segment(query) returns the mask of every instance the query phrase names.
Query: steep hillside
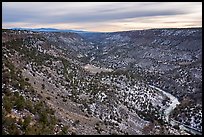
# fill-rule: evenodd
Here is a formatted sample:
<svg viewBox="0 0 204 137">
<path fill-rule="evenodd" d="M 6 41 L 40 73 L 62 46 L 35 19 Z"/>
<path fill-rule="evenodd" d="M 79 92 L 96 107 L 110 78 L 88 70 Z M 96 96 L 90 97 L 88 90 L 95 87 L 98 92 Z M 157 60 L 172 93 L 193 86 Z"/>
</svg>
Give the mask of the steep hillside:
<svg viewBox="0 0 204 137">
<path fill-rule="evenodd" d="M 164 30 L 151 30 L 109 33 L 105 34 L 101 33 L 81 35 L 75 33 L 55 32 L 38 32 L 10 30 L 2 30 L 2 97 L 3 134 L 183 134 L 194 134 L 194 132 L 178 127 L 181 125 L 187 125 L 196 129 L 200 133 L 202 129 L 202 107 L 201 103 L 202 87 L 200 74 L 202 73 L 201 62 L 202 29 L 198 29 Z M 185 108 L 186 102 L 191 102 L 187 111 Z M 172 120 L 181 122 L 179 124 L 172 124 Z M 187 115 L 189 119 L 183 119 L 182 115 Z M 179 111 L 180 108 L 185 110 Z"/>
<path fill-rule="evenodd" d="M 202 62 L 202 28 L 193 28 L 189 29 L 154 29 L 150 30 L 130 31 L 125 32 L 103 33 L 95 35 L 94 34 L 84 35 L 81 36 L 91 41 L 97 41 L 98 50 L 92 53 L 92 56 L 90 62 L 96 66 L 112 68 L 113 69 L 124 69 L 140 75 L 144 77 L 147 81 L 158 86 L 166 90 L 176 96 L 180 99 L 188 93 L 189 97 L 194 99 L 201 103 L 200 96 L 202 92 L 202 76 L 202 70 L 201 66 Z"/>
</svg>

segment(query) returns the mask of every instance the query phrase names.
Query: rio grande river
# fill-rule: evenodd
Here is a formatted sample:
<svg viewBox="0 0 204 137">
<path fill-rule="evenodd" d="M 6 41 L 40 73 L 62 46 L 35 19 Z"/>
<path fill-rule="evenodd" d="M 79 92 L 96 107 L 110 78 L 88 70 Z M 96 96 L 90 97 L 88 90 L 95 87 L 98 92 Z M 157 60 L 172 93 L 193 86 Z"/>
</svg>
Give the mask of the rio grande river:
<svg viewBox="0 0 204 137">
<path fill-rule="evenodd" d="M 159 88 L 152 85 L 148 85 L 151 87 L 161 92 L 163 92 L 163 94 L 165 94 L 168 98 L 169 96 L 171 104 L 165 109 L 164 113 L 166 121 L 170 123 L 172 126 L 177 125 L 179 125 L 180 129 L 186 130 L 187 131 L 191 133 L 197 135 L 195 134 L 199 135 L 202 135 L 202 133 L 193 128 L 186 125 L 184 125 L 181 123 L 179 123 L 179 122 L 172 119 L 169 120 L 169 116 L 172 110 L 173 111 L 175 109 L 178 104 L 180 104 L 180 103 L 177 98 L 172 95 L 171 94 L 166 92 Z"/>
</svg>

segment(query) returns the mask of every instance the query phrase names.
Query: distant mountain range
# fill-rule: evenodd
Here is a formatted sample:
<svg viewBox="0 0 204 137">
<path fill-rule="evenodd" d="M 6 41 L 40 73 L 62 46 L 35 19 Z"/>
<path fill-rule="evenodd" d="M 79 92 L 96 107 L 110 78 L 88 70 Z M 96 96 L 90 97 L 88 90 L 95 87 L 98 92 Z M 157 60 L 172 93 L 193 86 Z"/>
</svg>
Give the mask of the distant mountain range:
<svg viewBox="0 0 204 137">
<path fill-rule="evenodd" d="M 66 32 L 81 33 L 94 33 L 92 32 L 78 30 L 70 30 L 62 29 L 48 28 L 10 28 L 13 30 L 27 30 L 31 31 L 44 32 Z"/>
<path fill-rule="evenodd" d="M 86 31 L 80 30 L 64 29 L 48 28 L 11 28 L 9 29 L 16 30 L 26 30 L 30 31 L 43 32 L 70 32 L 83 34 L 87 35 L 88 32 L 88 36 L 90 33 L 90 35 L 98 33 L 99 34 L 106 33 L 104 34 L 111 33 L 125 32 L 138 31 L 136 30 L 131 30 L 123 31 L 107 32 L 98 32 Z M 172 30 L 185 29 L 200 29 L 200 27 L 196 27 L 194 28 L 162 28 L 148 29 L 151 30 L 163 30 L 163 29 L 167 30 L 171 30 L 174 29 Z"/>
</svg>

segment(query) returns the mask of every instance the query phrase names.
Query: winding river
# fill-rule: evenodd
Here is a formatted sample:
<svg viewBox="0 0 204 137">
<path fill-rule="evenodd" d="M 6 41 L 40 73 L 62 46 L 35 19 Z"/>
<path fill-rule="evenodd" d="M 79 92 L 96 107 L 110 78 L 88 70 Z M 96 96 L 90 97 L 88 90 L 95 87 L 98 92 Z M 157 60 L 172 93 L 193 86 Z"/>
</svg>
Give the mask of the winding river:
<svg viewBox="0 0 204 137">
<path fill-rule="evenodd" d="M 159 88 L 152 85 L 148 85 L 151 87 L 161 92 L 166 95 L 166 96 L 170 98 L 170 100 L 171 104 L 164 110 L 164 113 L 166 121 L 170 123 L 172 126 L 177 125 L 179 125 L 180 129 L 185 130 L 195 135 L 202 135 L 202 132 L 200 132 L 193 128 L 186 125 L 184 125 L 181 123 L 172 119 L 169 120 L 169 116 L 171 112 L 175 109 L 178 104 L 180 104 L 180 103 L 177 98 L 172 95 L 171 94 L 166 92 Z"/>
<path fill-rule="evenodd" d="M 171 94 L 166 92 L 159 88 L 152 85 L 148 85 L 151 87 L 161 92 L 169 98 L 170 98 L 171 105 L 170 103 L 169 107 L 166 108 L 164 112 L 164 114 L 167 122 L 168 121 L 169 123 L 169 116 L 172 110 L 173 111 L 175 109 L 178 104 L 180 104 L 180 103 L 177 98 L 172 95 Z"/>
</svg>

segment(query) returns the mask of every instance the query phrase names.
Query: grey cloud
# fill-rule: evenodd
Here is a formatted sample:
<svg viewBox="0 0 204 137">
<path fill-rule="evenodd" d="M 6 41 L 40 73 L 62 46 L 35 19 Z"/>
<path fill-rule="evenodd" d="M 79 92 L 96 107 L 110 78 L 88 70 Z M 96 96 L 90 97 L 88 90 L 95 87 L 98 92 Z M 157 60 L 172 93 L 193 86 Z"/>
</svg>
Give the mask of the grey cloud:
<svg viewBox="0 0 204 137">
<path fill-rule="evenodd" d="M 131 18 L 144 17 L 159 16 L 172 15 L 183 14 L 183 12 L 169 11 L 151 11 L 135 12 L 129 11 L 131 12 L 108 13 L 103 13 L 97 14 L 99 13 L 93 13 L 86 16 L 79 15 L 67 16 L 57 16 L 53 18 L 58 20 L 55 21 L 70 22 L 101 22 L 117 20 L 127 19 Z M 51 19 L 50 21 L 52 21 Z"/>
<path fill-rule="evenodd" d="M 116 20 L 120 20 L 132 18 L 143 17 L 166 16 L 168 16 L 188 13 L 188 9 L 182 8 L 183 7 L 177 8 L 180 6 L 174 7 L 168 6 L 168 3 L 112 3 L 106 3 L 101 6 L 98 4 L 90 6 L 82 5 L 78 7 L 76 3 L 72 6 L 73 3 L 67 3 L 67 6 L 65 5 L 56 4 L 56 9 L 53 2 L 52 4 L 46 3 L 41 4 L 37 3 L 33 7 L 27 3 L 29 5 L 27 9 L 25 2 L 22 7 L 20 4 L 9 6 L 9 2 L 5 4 L 3 4 L 3 22 L 7 23 L 8 22 L 21 22 L 46 23 L 50 24 L 55 23 L 86 23 L 91 22 L 89 23 L 100 22 L 110 22 Z"/>
</svg>

